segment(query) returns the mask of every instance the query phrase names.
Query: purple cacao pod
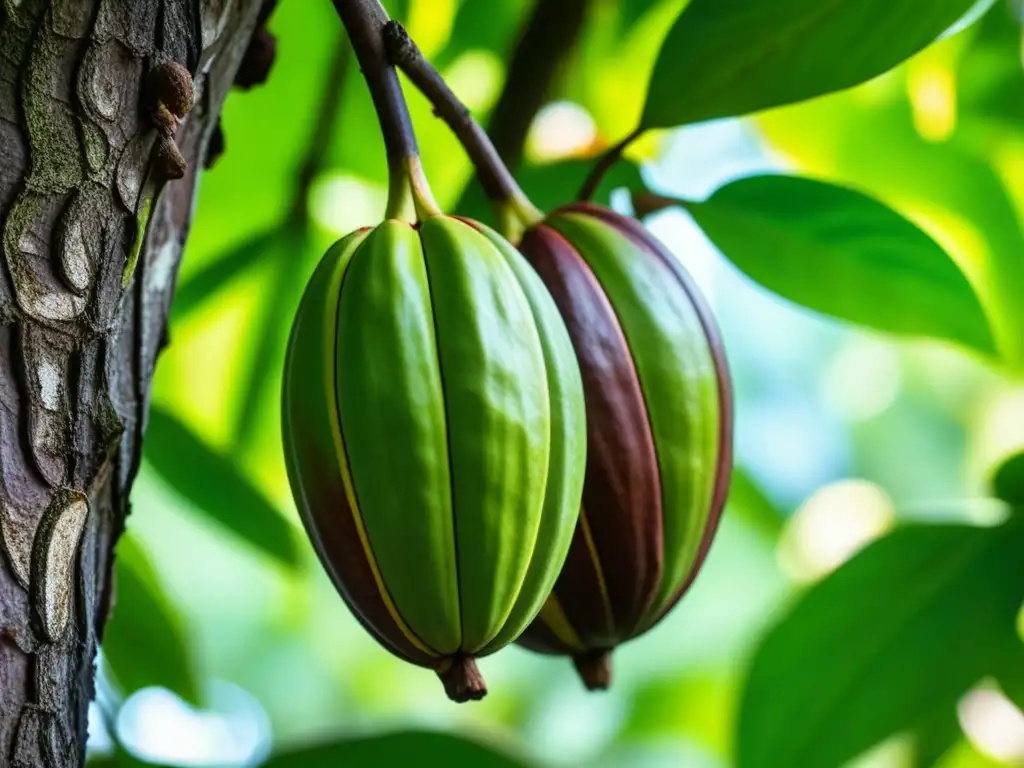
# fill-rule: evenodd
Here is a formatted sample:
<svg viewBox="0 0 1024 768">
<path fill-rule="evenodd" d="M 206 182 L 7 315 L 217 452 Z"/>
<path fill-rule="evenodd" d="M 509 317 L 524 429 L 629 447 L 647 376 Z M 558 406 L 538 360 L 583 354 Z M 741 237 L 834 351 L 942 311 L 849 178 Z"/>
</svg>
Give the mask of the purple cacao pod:
<svg viewBox="0 0 1024 768">
<path fill-rule="evenodd" d="M 577 203 L 556 210 L 526 232 L 519 247 L 545 283 L 565 321 L 581 369 L 587 416 L 588 447 L 582 509 L 567 560 L 541 613 L 518 640 L 521 646 L 543 653 L 571 656 L 588 688 L 606 688 L 611 680 L 610 650 L 655 626 L 690 588 L 708 553 L 726 498 L 731 475 L 733 415 L 731 382 L 721 338 L 709 307 L 681 263 L 637 222 L 596 205 Z"/>
</svg>

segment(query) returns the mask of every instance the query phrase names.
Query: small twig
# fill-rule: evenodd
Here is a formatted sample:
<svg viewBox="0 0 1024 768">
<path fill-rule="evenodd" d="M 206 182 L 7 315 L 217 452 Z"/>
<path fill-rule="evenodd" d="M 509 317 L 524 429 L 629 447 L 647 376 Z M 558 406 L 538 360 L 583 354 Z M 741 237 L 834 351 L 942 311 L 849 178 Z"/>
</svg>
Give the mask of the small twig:
<svg viewBox="0 0 1024 768">
<path fill-rule="evenodd" d="M 520 164 L 531 125 L 548 96 L 555 78 L 578 41 L 590 6 L 590 0 L 538 0 L 532 15 L 527 22 L 512 54 L 505 86 L 493 111 L 489 123 L 489 134 L 498 154 L 509 168 L 516 169 Z"/>
<path fill-rule="evenodd" d="M 385 50 L 391 62 L 402 70 L 431 103 L 437 116 L 447 123 L 469 155 L 488 198 L 494 201 L 503 201 L 523 196 L 514 178 L 505 165 L 495 147 L 482 128 L 474 119 L 468 109 L 457 97 L 434 67 L 425 59 L 418 47 L 399 22 L 391 20 L 384 29 Z"/>
<path fill-rule="evenodd" d="M 643 129 L 638 128 L 600 157 L 578 193 L 578 200 L 588 201 L 596 192 L 605 176 L 621 158 L 626 148 L 643 133 Z"/>
</svg>

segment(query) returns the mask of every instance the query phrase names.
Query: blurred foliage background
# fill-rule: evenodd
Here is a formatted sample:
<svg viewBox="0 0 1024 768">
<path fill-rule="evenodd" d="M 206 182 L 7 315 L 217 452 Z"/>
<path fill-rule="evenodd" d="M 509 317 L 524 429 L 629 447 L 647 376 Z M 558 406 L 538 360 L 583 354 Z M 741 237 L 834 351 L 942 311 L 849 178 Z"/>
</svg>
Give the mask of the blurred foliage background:
<svg viewBox="0 0 1024 768">
<path fill-rule="evenodd" d="M 851 628 L 830 630 L 829 645 L 772 665 L 769 644 L 750 686 L 760 692 L 754 705 L 741 700 L 762 639 L 805 592 L 891 530 L 926 521 L 939 533 L 999 519 L 1000 505 L 987 498 L 993 466 L 1024 446 L 1024 390 L 1007 365 L 950 342 L 889 336 L 826 318 L 766 291 L 724 258 L 682 207 L 648 216 L 647 224 L 680 258 L 710 298 L 721 323 L 736 384 L 739 471 L 721 530 L 695 588 L 662 626 L 616 652 L 616 684 L 607 694 L 586 694 L 569 664 L 511 648 L 481 662 L 491 692 L 481 704 L 450 705 L 433 675 L 391 657 L 360 629 L 330 585 L 299 527 L 281 459 L 278 400 L 286 334 L 305 282 L 325 248 L 354 227 L 377 223 L 385 207 L 386 168 L 372 107 L 329 3 L 285 2 L 270 19 L 278 54 L 267 84 L 229 97 L 222 119 L 227 151 L 204 176 L 181 274 L 169 348 L 158 366 L 143 470 L 135 488 L 127 538 L 119 548 L 117 607 L 104 643 L 90 748 L 92 760 L 203 766 L 282 765 L 402 765 L 408 760 L 472 765 L 729 766 L 744 752 L 740 710 L 756 705 L 782 729 L 805 729 L 818 744 L 859 743 L 854 766 L 1024 766 L 1024 672 L 1020 654 L 997 681 L 988 666 L 964 668 L 962 690 L 929 687 L 949 659 L 993 659 L 998 652 L 967 632 L 988 616 L 986 584 L 947 596 L 946 584 L 899 549 L 889 583 L 885 552 L 819 599 L 825 612 L 849 610 Z M 946 248 L 982 296 L 993 290 L 1011 304 L 1024 298 L 1024 89 L 1020 23 L 1007 4 L 986 2 L 979 22 L 964 25 L 893 71 L 850 90 L 756 115 L 649 133 L 631 147 L 600 196 L 629 213 L 632 187 L 699 202 L 733 179 L 780 171 L 838 183 L 871 194 L 915 222 Z M 578 45 L 532 126 L 519 179 L 541 207 L 570 199 L 597 154 L 636 127 L 661 41 L 686 3 L 682 0 L 594 0 Z M 503 87 L 510 48 L 533 3 L 523 0 L 394 0 L 385 3 L 477 116 L 485 122 Z M 441 206 L 485 216 L 465 154 L 420 95 L 406 85 L 428 177 Z M 857 631 L 885 621 L 874 602 L 900 584 L 919 585 L 939 601 L 885 649 L 888 666 L 856 664 L 878 638 Z M 800 768 L 830 765 L 828 755 L 794 761 L 748 753 L 741 764 Z M 865 288 L 825 260 L 814 278 L 837 291 Z M 325 109 L 333 122 L 324 153 L 309 152 Z M 373 752 L 379 734 L 409 730 L 385 752 Z M 444 735 L 464 737 L 508 756 L 507 763 Z M 902 690 L 921 692 L 933 708 L 926 718 L 914 705 Z M 843 674 L 847 687 L 819 691 L 819 682 Z M 867 307 L 893 298 L 868 292 L 855 298 Z M 930 652 L 953 637 L 963 639 L 946 657 Z"/>
</svg>

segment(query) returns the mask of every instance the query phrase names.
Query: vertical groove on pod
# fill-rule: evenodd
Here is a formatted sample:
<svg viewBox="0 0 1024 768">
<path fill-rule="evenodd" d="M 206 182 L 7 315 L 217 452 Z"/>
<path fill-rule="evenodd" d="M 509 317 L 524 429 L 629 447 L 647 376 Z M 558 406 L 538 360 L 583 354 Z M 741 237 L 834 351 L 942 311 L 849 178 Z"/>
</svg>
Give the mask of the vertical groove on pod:
<svg viewBox="0 0 1024 768">
<path fill-rule="evenodd" d="M 613 632 L 615 626 L 614 617 L 604 572 L 594 541 L 585 508 L 581 505 L 578 523 L 588 551 L 592 559 L 599 592 L 605 611 L 605 621 L 609 632 Z"/>
<path fill-rule="evenodd" d="M 435 299 L 430 271 L 429 261 L 426 257 L 426 244 L 422 236 L 422 228 L 418 231 L 426 276 L 428 293 L 431 303 L 431 317 L 433 324 L 434 336 L 445 421 L 446 446 L 449 458 L 449 478 L 451 501 L 455 568 L 459 610 L 460 638 L 460 647 L 464 636 L 465 610 L 463 603 L 462 576 L 460 562 L 458 527 L 458 516 L 456 504 L 455 471 L 452 451 L 451 432 L 443 356 L 440 349 L 440 338 L 437 320 L 437 303 Z"/>
<path fill-rule="evenodd" d="M 705 298 L 671 255 L 663 251 L 656 240 L 654 244 L 641 243 L 653 253 L 678 280 L 693 303 L 707 338 L 709 348 L 713 356 L 716 373 L 719 404 L 719 448 L 709 516 L 701 543 L 689 573 L 681 586 L 667 603 L 645 623 L 645 630 L 657 624 L 681 599 L 696 579 L 708 554 L 722 516 L 730 487 L 733 463 L 733 398 L 731 377 L 720 331 Z M 639 241 L 638 235 L 631 226 L 628 231 L 632 239 Z"/>
<path fill-rule="evenodd" d="M 599 206 L 585 203 L 576 203 L 565 207 L 563 211 L 573 210 L 599 218 L 617 227 L 638 246 L 653 256 L 674 276 L 692 303 L 705 334 L 716 372 L 719 407 L 719 448 L 709 516 L 698 552 L 687 576 L 680 587 L 666 603 L 644 621 L 638 630 L 646 631 L 658 623 L 679 601 L 695 580 L 708 553 L 722 515 L 730 486 L 733 462 L 733 399 L 731 377 L 721 333 L 708 302 L 691 277 L 672 255 L 636 221 Z"/>
<path fill-rule="evenodd" d="M 648 611 L 660 583 L 662 571 L 662 497 L 659 464 L 646 400 L 619 317 L 591 267 L 562 234 L 544 223 L 526 233 L 520 248 L 545 284 L 563 318 L 579 362 L 586 402 L 588 446 L 583 502 L 588 511 L 587 534 L 578 524 L 566 562 L 555 588 L 579 637 L 589 647 L 620 643 Z M 607 569 L 605 587 L 613 621 L 608 626 L 597 571 Z"/>
<path fill-rule="evenodd" d="M 338 467 L 337 441 L 331 427 L 332 380 L 326 368 L 333 363 L 333 319 L 342 272 L 368 230 L 362 230 L 335 243 L 327 252 L 309 280 L 292 325 L 285 365 L 282 396 L 282 433 L 285 463 L 297 510 L 319 560 L 354 617 L 382 646 L 403 660 L 425 667 L 433 667 L 437 657 L 418 648 L 405 637 L 387 609 L 358 535 L 351 503 Z"/>
<path fill-rule="evenodd" d="M 542 609 L 538 618 L 542 624 L 557 640 L 565 645 L 572 652 L 577 652 L 585 650 L 586 646 L 580 639 L 567 617 L 563 608 L 556 595 L 552 592 Z"/>
<path fill-rule="evenodd" d="M 325 315 L 325 321 L 333 323 L 333 331 L 324 334 L 327 358 L 334 361 L 327 371 L 328 400 L 331 411 L 331 430 L 335 440 L 335 447 L 344 486 L 359 539 L 372 572 L 381 598 L 395 623 L 407 640 L 419 650 L 436 659 L 437 654 L 424 643 L 408 625 L 398 610 L 383 579 L 365 528 L 356 491 L 349 468 L 349 461 L 343 426 L 340 415 L 341 411 L 337 382 L 338 361 L 340 344 L 339 329 L 342 299 L 347 276 L 351 270 L 347 267 L 342 275 L 333 316 Z M 361 255 L 358 247 L 348 265 Z"/>
</svg>

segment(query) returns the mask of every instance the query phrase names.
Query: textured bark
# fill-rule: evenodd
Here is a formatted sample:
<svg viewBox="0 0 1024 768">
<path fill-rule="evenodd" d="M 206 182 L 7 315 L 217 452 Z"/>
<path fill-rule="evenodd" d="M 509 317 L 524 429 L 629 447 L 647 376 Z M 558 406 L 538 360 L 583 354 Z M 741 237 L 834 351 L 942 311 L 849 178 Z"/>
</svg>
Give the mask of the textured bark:
<svg viewBox="0 0 1024 768">
<path fill-rule="evenodd" d="M 127 514 L 129 492 L 139 464 L 150 382 L 158 354 L 167 341 L 167 318 L 199 170 L 222 103 L 245 51 L 263 0 L 0 0 L 0 383 L 0 731 L 0 766 L 80 766 L 84 761 L 88 706 L 93 694 L 94 657 L 111 601 L 113 550 Z M 192 72 L 197 101 L 177 132 L 176 141 L 189 165 L 185 178 L 170 182 L 157 197 L 138 262 L 125 289 L 121 279 L 137 236 L 137 209 L 153 179 L 148 173 L 157 135 L 144 108 L 146 75 L 154 66 L 170 59 Z"/>
</svg>

